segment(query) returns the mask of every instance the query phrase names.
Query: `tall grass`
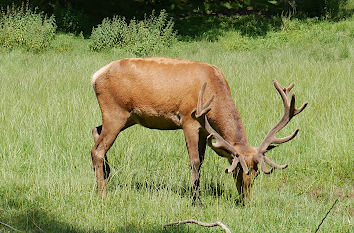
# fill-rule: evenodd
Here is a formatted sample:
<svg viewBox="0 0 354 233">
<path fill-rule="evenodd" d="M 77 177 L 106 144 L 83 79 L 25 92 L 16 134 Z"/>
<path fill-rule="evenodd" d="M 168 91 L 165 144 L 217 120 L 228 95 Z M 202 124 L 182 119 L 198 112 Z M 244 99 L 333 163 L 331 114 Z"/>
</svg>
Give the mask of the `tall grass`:
<svg viewBox="0 0 354 233">
<path fill-rule="evenodd" d="M 90 130 L 101 123 L 100 111 L 89 78 L 97 69 L 111 61 L 128 56 L 119 50 L 114 50 L 98 53 L 83 49 L 35 54 L 16 50 L 0 53 L 0 169 L 0 221 L 27 232 L 220 232 L 216 228 L 205 229 L 192 225 L 184 225 L 164 229 L 162 225 L 170 221 L 193 218 L 208 222 L 219 220 L 226 224 L 233 232 L 313 232 L 333 202 L 339 197 L 339 201 L 321 227 L 321 232 L 353 232 L 353 124 L 352 112 L 353 92 L 353 33 L 348 32 L 353 26 L 353 19 L 344 22 L 317 24 L 320 29 L 310 38 L 301 40 L 297 43 L 280 43 L 278 47 L 266 48 L 261 46 L 246 50 L 236 50 L 225 47 L 223 43 L 202 41 L 198 42 L 178 43 L 170 48 L 155 54 L 202 61 L 216 65 L 222 70 L 228 81 L 237 107 L 243 120 L 251 145 L 257 146 L 269 130 L 283 114 L 281 100 L 271 82 L 274 77 L 284 86 L 294 81 L 297 104 L 308 101 L 309 107 L 291 122 L 280 135 L 286 135 L 300 127 L 300 133 L 294 140 L 270 152 L 268 156 L 277 163 L 288 163 L 290 168 L 267 175 L 262 174 L 255 180 L 250 201 L 243 207 L 234 202 L 237 194 L 232 177 L 223 172 L 228 163 L 208 148 L 201 176 L 201 193 L 204 207 L 192 207 L 189 192 L 191 174 L 182 131 L 158 131 L 135 126 L 121 133 L 108 154 L 112 170 L 107 197 L 103 202 L 97 195 L 89 150 L 94 145 Z M 84 49 L 88 42 L 78 39 L 72 42 L 79 43 Z M 0 232 L 8 232 L 10 228 L 0 225 Z M 346 56 L 338 56 L 344 48 Z"/>
<path fill-rule="evenodd" d="M 289 47 L 307 48 L 311 49 L 314 46 L 320 45 L 323 51 L 327 50 L 328 55 L 334 57 L 344 57 L 349 56 L 350 51 L 348 45 L 352 43 L 354 32 L 354 26 L 350 20 L 338 22 L 337 24 L 333 24 L 326 21 L 321 21 L 317 19 L 308 19 L 304 20 L 294 19 L 290 19 L 290 17 L 282 17 L 282 21 L 280 29 L 270 29 L 264 36 L 258 37 L 250 37 L 244 34 L 239 30 L 230 30 L 224 35 L 220 37 L 219 42 L 225 49 L 233 51 L 238 51 L 264 49 L 265 50 Z M 341 49 L 338 54 L 333 52 L 333 50 L 337 50 L 338 45 Z M 339 45 L 336 43 L 339 39 L 342 43 Z"/>
</svg>

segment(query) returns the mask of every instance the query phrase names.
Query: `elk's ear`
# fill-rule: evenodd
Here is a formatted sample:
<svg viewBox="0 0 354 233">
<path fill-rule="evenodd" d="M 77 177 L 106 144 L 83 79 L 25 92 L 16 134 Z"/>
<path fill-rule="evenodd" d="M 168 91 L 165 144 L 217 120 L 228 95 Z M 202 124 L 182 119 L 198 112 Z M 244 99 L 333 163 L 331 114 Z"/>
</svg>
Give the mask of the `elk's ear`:
<svg viewBox="0 0 354 233">
<path fill-rule="evenodd" d="M 267 152 L 277 147 L 279 145 L 269 145 L 266 150 L 266 152 Z"/>
</svg>

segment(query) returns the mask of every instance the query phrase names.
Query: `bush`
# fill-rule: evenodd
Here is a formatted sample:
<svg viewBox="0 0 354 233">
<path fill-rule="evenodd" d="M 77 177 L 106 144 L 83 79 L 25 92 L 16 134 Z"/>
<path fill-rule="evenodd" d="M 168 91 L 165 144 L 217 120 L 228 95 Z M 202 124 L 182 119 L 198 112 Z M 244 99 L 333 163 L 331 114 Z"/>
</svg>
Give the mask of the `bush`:
<svg viewBox="0 0 354 233">
<path fill-rule="evenodd" d="M 108 18 L 103 19 L 102 23 L 95 28 L 92 29 L 91 38 L 90 36 L 91 41 L 89 46 L 91 50 L 95 50 L 97 51 L 102 49 L 116 47 L 121 45 L 123 35 L 128 26 L 125 21 L 125 19 L 117 16 L 114 16 L 112 20 Z"/>
<path fill-rule="evenodd" d="M 54 38 L 56 27 L 55 21 L 53 16 L 48 18 L 42 13 L 37 13 L 36 10 L 33 11 L 27 6 L 22 5 L 21 7 L 17 8 L 15 6 L 7 7 L 6 11 L 1 10 L 0 15 L 0 45 L 6 48 L 11 49 L 15 47 L 21 47 L 31 51 L 40 51 L 46 48 L 50 45 L 50 41 Z"/>
<path fill-rule="evenodd" d="M 163 48 L 168 47 L 176 40 L 176 34 L 173 29 L 174 24 L 172 20 L 168 20 L 166 12 L 163 9 L 158 16 L 155 16 L 154 11 L 151 16 L 140 21 L 133 19 L 128 24 L 125 19 L 118 16 L 113 17 L 112 19 L 106 18 L 101 22 L 103 23 L 92 29 L 90 49 L 96 51 L 107 48 L 119 47 L 132 53 L 139 56 L 151 54 L 151 53 L 161 51 Z"/>
</svg>

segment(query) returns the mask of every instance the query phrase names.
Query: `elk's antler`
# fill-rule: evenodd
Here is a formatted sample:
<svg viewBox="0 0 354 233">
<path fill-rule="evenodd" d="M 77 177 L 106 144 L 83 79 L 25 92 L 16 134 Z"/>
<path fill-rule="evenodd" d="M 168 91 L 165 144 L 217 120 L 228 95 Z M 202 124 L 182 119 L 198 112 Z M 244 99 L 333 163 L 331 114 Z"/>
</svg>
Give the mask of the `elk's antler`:
<svg viewBox="0 0 354 233">
<path fill-rule="evenodd" d="M 266 174 L 270 174 L 274 168 L 279 169 L 283 169 L 287 167 L 287 164 L 283 165 L 278 165 L 273 162 L 267 158 L 264 154 L 268 150 L 273 148 L 277 146 L 276 144 L 281 144 L 291 140 L 297 135 L 299 129 L 297 129 L 290 135 L 286 137 L 282 138 L 276 138 L 275 134 L 285 127 L 292 118 L 293 117 L 298 114 L 304 110 L 308 103 L 306 102 L 299 108 L 295 108 L 295 94 L 292 94 L 291 101 L 289 96 L 290 90 L 294 87 L 294 83 L 290 84 L 289 88 L 284 88 L 275 80 L 273 80 L 274 85 L 277 90 L 281 96 L 283 101 L 284 109 L 284 114 L 280 121 L 271 129 L 257 150 L 257 155 L 255 159 L 260 164 L 262 169 Z M 268 170 L 265 165 L 264 161 L 272 167 L 271 170 Z"/>
<path fill-rule="evenodd" d="M 233 160 L 231 166 L 224 171 L 227 173 L 231 173 L 237 166 L 239 162 L 244 172 L 248 174 L 249 171 L 245 161 L 244 157 L 238 153 L 236 149 L 231 145 L 219 134 L 212 128 L 207 119 L 206 114 L 211 110 L 210 105 L 215 97 L 214 95 L 207 101 L 205 105 L 203 103 L 203 98 L 207 83 L 205 82 L 202 87 L 199 94 L 197 107 L 192 113 L 192 115 L 209 134 L 207 138 L 208 144 L 210 146 L 214 149 L 220 149 L 228 152 L 233 156 Z M 212 140 L 215 139 L 215 142 Z"/>
</svg>

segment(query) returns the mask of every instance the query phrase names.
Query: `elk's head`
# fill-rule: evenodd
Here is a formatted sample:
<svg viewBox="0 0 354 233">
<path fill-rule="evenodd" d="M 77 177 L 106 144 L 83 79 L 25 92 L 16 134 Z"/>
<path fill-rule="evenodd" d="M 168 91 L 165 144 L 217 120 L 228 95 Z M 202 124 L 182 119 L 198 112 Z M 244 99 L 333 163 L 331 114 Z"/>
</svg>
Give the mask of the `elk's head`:
<svg viewBox="0 0 354 233">
<path fill-rule="evenodd" d="M 273 162 L 266 156 L 266 152 L 276 147 L 281 144 L 289 141 L 297 135 L 299 129 L 297 129 L 289 136 L 282 138 L 276 138 L 275 134 L 285 127 L 292 118 L 304 110 L 308 103 L 304 103 L 300 108 L 295 108 L 295 93 L 290 97 L 290 91 L 294 86 L 293 82 L 288 88 L 284 88 L 275 80 L 273 80 L 274 86 L 279 93 L 283 101 L 284 109 L 284 114 L 280 121 L 271 129 L 259 147 L 252 147 L 248 145 L 232 145 L 219 135 L 211 126 L 208 121 L 206 114 L 211 110 L 210 105 L 213 100 L 214 96 L 209 99 L 206 104 L 203 104 L 203 97 L 206 86 L 205 82 L 200 90 L 197 107 L 192 114 L 199 122 L 209 135 L 208 138 L 208 145 L 216 152 L 220 155 L 229 159 L 230 165 L 225 171 L 227 173 L 232 173 L 235 177 L 238 190 L 243 197 L 247 194 L 252 181 L 258 174 L 258 163 L 262 171 L 266 174 L 271 174 L 274 169 L 284 169 L 288 166 L 287 164 L 279 165 Z M 265 164 L 267 164 L 272 168 L 268 169 Z"/>
</svg>

